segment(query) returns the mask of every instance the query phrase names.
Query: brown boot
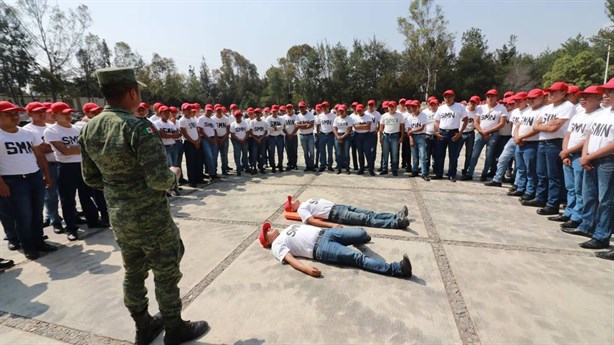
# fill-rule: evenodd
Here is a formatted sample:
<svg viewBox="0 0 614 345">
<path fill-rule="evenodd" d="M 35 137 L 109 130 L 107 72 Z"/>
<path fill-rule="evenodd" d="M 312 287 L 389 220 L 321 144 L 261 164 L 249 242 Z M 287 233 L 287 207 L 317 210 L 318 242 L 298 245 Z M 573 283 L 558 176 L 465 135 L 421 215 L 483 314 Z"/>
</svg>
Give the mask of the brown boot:
<svg viewBox="0 0 614 345">
<path fill-rule="evenodd" d="M 208 332 L 211 329 L 206 321 L 198 321 L 194 322 L 181 320 L 181 318 L 176 319 L 164 319 L 165 327 L 164 345 L 176 345 L 199 338 Z"/>
<path fill-rule="evenodd" d="M 161 317 L 157 316 L 153 318 L 146 309 L 145 311 L 137 314 L 131 314 L 131 315 L 135 322 L 136 328 L 135 345 L 146 345 L 151 343 L 157 336 L 160 332 L 163 325 L 163 321 Z"/>
</svg>

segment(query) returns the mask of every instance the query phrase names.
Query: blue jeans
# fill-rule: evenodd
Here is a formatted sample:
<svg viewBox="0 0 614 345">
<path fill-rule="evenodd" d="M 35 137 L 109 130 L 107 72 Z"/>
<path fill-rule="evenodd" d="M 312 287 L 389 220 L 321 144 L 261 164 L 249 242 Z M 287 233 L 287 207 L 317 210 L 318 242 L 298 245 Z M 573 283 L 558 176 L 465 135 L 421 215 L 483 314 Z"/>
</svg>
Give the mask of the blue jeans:
<svg viewBox="0 0 614 345">
<path fill-rule="evenodd" d="M 59 214 L 58 208 L 59 194 L 58 196 L 57 184 L 59 173 L 59 163 L 55 162 L 49 162 L 48 166 L 49 168 L 49 172 L 52 182 L 52 187 L 45 189 L 44 203 L 45 209 L 45 218 L 49 220 L 51 225 L 57 226 L 61 226 L 62 219 Z"/>
<path fill-rule="evenodd" d="M 320 167 L 325 168 L 323 167 L 333 168 L 333 148 L 336 144 L 336 140 L 334 136 L 334 133 L 330 132 L 331 133 L 320 133 L 319 138 L 319 154 L 320 158 L 319 159 Z"/>
<path fill-rule="evenodd" d="M 584 206 L 581 225 L 577 229 L 593 235 L 592 238 L 603 242 L 609 242 L 614 224 L 614 156 L 610 155 L 609 156 L 594 160 L 593 163 L 594 169 L 589 171 L 585 171 L 582 190 L 583 200 Z"/>
<path fill-rule="evenodd" d="M 372 153 L 373 147 L 372 148 L 373 141 L 371 133 L 367 132 L 368 133 L 355 133 L 354 139 L 357 146 L 359 159 L 359 170 L 364 171 L 365 167 L 370 171 L 374 171 L 374 161 Z M 366 166 L 365 163 L 365 158 L 366 160 Z"/>
<path fill-rule="evenodd" d="M 306 134 L 304 135 L 300 134 L 300 140 L 301 146 L 304 152 L 304 159 L 307 169 L 314 169 L 314 138 L 313 134 Z"/>
<path fill-rule="evenodd" d="M 515 156 L 516 145 L 513 139 L 509 139 L 498 158 L 496 172 L 493 181 L 498 182 L 502 182 L 505 173 L 508 167 L 508 165 Z M 485 172 L 487 173 L 491 165 L 485 165 L 483 173 Z"/>
<path fill-rule="evenodd" d="M 42 172 L 40 171 L 23 176 L 19 175 L 3 176 L 4 182 L 8 185 L 10 192 L 10 196 L 6 197 L 0 197 L 0 214 L 3 220 L 2 223 L 11 223 L 6 231 L 8 239 L 12 241 L 18 240 L 25 251 L 33 250 L 43 241 L 42 236 L 44 194 L 45 189 Z M 14 232 L 16 238 L 12 238 L 10 232 Z"/>
<path fill-rule="evenodd" d="M 247 141 L 243 143 L 239 143 L 237 140 L 232 140 L 233 148 L 234 159 L 237 171 L 238 174 L 245 168 L 249 166 L 248 159 L 248 145 Z"/>
<path fill-rule="evenodd" d="M 435 138 L 435 153 L 436 165 L 434 170 L 437 177 L 443 177 L 444 165 L 446 154 L 446 149 L 449 156 L 449 162 L 448 177 L 455 178 L 457 173 L 458 157 L 458 141 L 453 141 L 452 139 L 458 132 L 458 130 L 442 130 L 439 131 L 443 137 L 443 141 Z"/>
<path fill-rule="evenodd" d="M 169 167 L 173 166 L 174 161 L 175 157 L 175 152 L 176 152 L 174 148 L 175 144 L 171 144 L 173 145 L 163 145 L 165 146 L 165 150 L 167 161 L 167 166 Z"/>
<path fill-rule="evenodd" d="M 350 171 L 350 167 L 349 152 L 351 143 L 351 139 L 348 135 L 341 143 L 335 138 L 335 143 L 336 154 L 338 166 L 338 171 L 342 171 L 344 168 L 346 171 Z"/>
<path fill-rule="evenodd" d="M 546 202 L 547 206 L 558 208 L 561 201 L 563 175 L 562 168 L 562 162 L 559 156 L 562 149 L 562 139 L 539 141 L 537 156 L 537 174 L 538 180 L 535 199 L 540 202 Z"/>
<path fill-rule="evenodd" d="M 471 160 L 474 148 L 475 140 L 475 131 L 473 130 L 469 132 L 463 132 L 461 138 L 458 142 L 458 154 L 459 158 L 462 149 L 464 145 L 465 148 L 465 155 L 464 166 L 462 170 L 462 175 L 466 175 L 471 163 Z M 430 157 L 429 160 L 430 162 Z"/>
<path fill-rule="evenodd" d="M 567 190 L 567 203 L 563 214 L 568 217 L 573 221 L 580 222 L 582 219 L 583 199 L 582 194 L 582 187 L 584 172 L 584 170 L 580 164 L 580 153 L 575 153 L 570 156 L 572 166 L 563 166 L 565 186 Z"/>
<path fill-rule="evenodd" d="M 538 145 L 538 141 L 532 141 L 530 142 L 526 142 L 521 146 L 516 146 L 515 156 L 517 168 L 517 177 L 516 182 L 518 190 L 526 195 L 531 196 L 535 195 L 537 180 L 536 165 L 536 161 Z"/>
<path fill-rule="evenodd" d="M 222 173 L 227 174 L 228 172 L 227 168 L 228 166 L 228 147 L 229 145 L 228 140 L 224 140 L 221 144 L 217 139 L 216 145 L 212 147 L 212 150 L 216 167 L 217 167 L 218 157 L 222 158 L 221 159 L 221 167 Z M 214 171 L 215 175 L 217 172 L 215 169 Z"/>
<path fill-rule="evenodd" d="M 398 219 L 396 213 L 378 213 L 370 210 L 344 205 L 334 205 L 330 213 L 328 220 L 339 224 L 350 225 L 359 225 L 379 228 L 398 229 Z"/>
<path fill-rule="evenodd" d="M 203 138 L 201 141 L 201 148 L 204 164 L 207 171 L 210 176 L 216 176 L 216 159 L 214 159 L 214 149 L 217 145 L 212 146 L 212 144 L 207 140 Z"/>
<path fill-rule="evenodd" d="M 412 153 L 411 153 L 413 161 L 412 164 L 412 172 L 418 174 L 419 170 L 418 166 L 420 161 L 420 166 L 421 174 L 424 176 L 428 175 L 427 164 L 426 144 L 424 134 L 414 134 L 413 138 L 415 145 L 411 149 Z"/>
<path fill-rule="evenodd" d="M 346 265 L 356 267 L 370 272 L 393 276 L 402 276 L 399 262 L 394 262 L 389 264 L 382 260 L 368 257 L 362 253 L 349 248 L 346 246 L 364 243 L 367 239 L 367 234 L 365 230 L 361 228 L 333 228 L 325 231 L 318 244 L 315 255 L 316 260 L 329 263 Z"/>
<path fill-rule="evenodd" d="M 499 136 L 498 133 L 491 133 L 488 139 L 484 139 L 481 135 L 476 136 L 474 147 L 472 152 L 471 163 L 467 172 L 467 176 L 472 176 L 484 146 L 486 146 L 486 159 L 484 163 L 484 167 L 480 176 L 485 178 L 494 159 L 495 147 Z M 513 156 L 513 150 L 512 153 Z"/>
<path fill-rule="evenodd" d="M 382 156 L 382 171 L 388 171 L 388 167 L 389 155 L 391 156 L 391 169 L 394 174 L 398 171 L 399 161 L 399 143 L 400 133 L 394 133 L 390 134 L 386 133 L 383 133 Z"/>
<path fill-rule="evenodd" d="M 257 168 L 261 170 L 264 169 L 264 165 L 265 161 L 264 156 L 265 147 L 264 137 L 259 144 L 256 140 L 252 138 L 252 149 L 250 157 L 251 159 L 250 164 L 253 170 Z"/>
<path fill-rule="evenodd" d="M 298 139 L 296 135 L 291 138 L 290 139 L 287 135 L 285 138 L 285 142 L 286 150 L 288 161 L 288 167 L 292 168 L 297 166 L 297 160 Z"/>
<path fill-rule="evenodd" d="M 281 169 L 283 166 L 284 140 L 284 135 L 280 135 L 276 136 L 268 136 L 268 147 L 269 164 L 272 168 L 276 166 Z M 276 164 L 275 157 L 275 150 L 277 150 L 277 162 Z"/>
</svg>

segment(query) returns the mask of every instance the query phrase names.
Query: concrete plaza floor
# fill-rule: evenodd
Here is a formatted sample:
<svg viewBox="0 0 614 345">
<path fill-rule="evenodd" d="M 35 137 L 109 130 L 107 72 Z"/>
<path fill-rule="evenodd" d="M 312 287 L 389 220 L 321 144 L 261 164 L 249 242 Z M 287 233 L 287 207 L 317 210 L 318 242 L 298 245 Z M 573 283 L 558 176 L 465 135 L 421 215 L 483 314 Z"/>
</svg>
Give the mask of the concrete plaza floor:
<svg viewBox="0 0 614 345">
<path fill-rule="evenodd" d="M 522 207 L 516 199 L 505 195 L 506 188 L 488 188 L 477 182 L 424 181 L 406 176 L 369 176 L 303 173 L 298 171 L 252 176 L 230 176 L 198 189 L 184 188 L 182 195 L 171 199 L 172 211 L 186 247 L 180 284 L 185 319 L 209 321 L 212 330 L 193 344 L 559 344 L 614 344 L 614 262 L 594 258 L 594 252 L 577 247 L 584 238 L 563 234 L 558 225 L 536 214 L 534 208 Z M 9 252 L 4 242 L 0 248 L 0 257 L 16 260 L 16 266 L 0 274 L 0 344 L 126 344 L 133 340 L 135 329 L 121 298 L 123 270 L 120 253 L 110 229 L 83 230 L 81 241 L 71 242 L 47 228 L 46 233 L 61 250 L 28 262 L 20 252 Z M 392 262 L 407 253 L 412 261 L 415 276 L 410 279 L 390 278 L 351 268 L 313 262 L 324 273 L 321 279 L 312 278 L 281 264 L 256 241 L 262 221 L 268 220 L 278 227 L 293 223 L 284 219 L 281 205 L 288 193 L 301 199 L 316 197 L 381 211 L 396 211 L 407 204 L 412 222 L 407 230 L 368 229 L 373 241 L 356 249 Z M 151 274 L 148 283 L 151 313 L 158 312 Z M 160 336 L 155 343 L 163 344 Z"/>
</svg>

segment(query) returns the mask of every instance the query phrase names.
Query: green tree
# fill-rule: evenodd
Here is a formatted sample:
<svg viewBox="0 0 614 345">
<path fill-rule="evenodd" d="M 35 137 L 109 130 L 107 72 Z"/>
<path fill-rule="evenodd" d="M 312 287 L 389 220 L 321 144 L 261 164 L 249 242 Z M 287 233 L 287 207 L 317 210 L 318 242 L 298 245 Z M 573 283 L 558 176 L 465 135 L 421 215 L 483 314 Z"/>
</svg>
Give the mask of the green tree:
<svg viewBox="0 0 614 345">
<path fill-rule="evenodd" d="M 292 89 L 291 101 L 294 103 L 304 99 L 311 107 L 323 97 L 322 86 L 322 78 L 323 68 L 321 59 L 316 50 L 310 45 L 304 44 L 290 47 L 284 59 L 286 75 L 290 82 Z"/>
<path fill-rule="evenodd" d="M 578 86 L 584 88 L 590 85 L 601 84 L 601 70 L 604 65 L 604 60 L 596 56 L 594 52 L 590 51 L 584 51 L 574 56 L 568 54 L 564 55 L 555 61 L 550 71 L 543 76 L 543 86 L 548 88 L 553 82 L 560 81 L 564 81 Z"/>
<path fill-rule="evenodd" d="M 224 104 L 236 103 L 242 106 L 257 105 L 260 99 L 261 87 L 261 82 L 255 65 L 242 55 L 235 51 L 228 49 L 222 49 L 221 56 L 222 66 L 213 73 L 216 78 L 216 84 L 219 91 L 218 100 Z"/>
<path fill-rule="evenodd" d="M 434 5 L 434 0 L 413 0 L 409 7 L 409 15 L 406 19 L 402 17 L 398 18 L 398 24 L 399 30 L 405 38 L 405 43 L 409 59 L 414 61 L 419 65 L 421 69 L 415 77 L 423 81 L 424 87 L 425 97 L 427 97 L 434 87 L 433 83 L 435 73 L 444 66 L 446 60 L 453 47 L 453 42 L 454 36 L 447 31 L 448 22 L 445 18 L 442 8 L 438 5 Z"/>
<path fill-rule="evenodd" d="M 80 46 L 86 31 L 92 21 L 88 7 L 82 4 L 74 9 L 62 10 L 56 5 L 51 7 L 47 0 L 18 0 L 18 16 L 20 24 L 34 45 L 40 52 L 41 61 L 46 63 L 40 67 L 41 75 L 50 77 L 53 81 L 39 85 L 50 88 L 44 91 L 50 92 L 54 100 L 64 91 L 71 61 Z"/>
<path fill-rule="evenodd" d="M 458 55 L 456 69 L 458 77 L 456 80 L 456 88 L 459 98 L 467 99 L 473 95 L 482 95 L 486 90 L 496 87 L 496 65 L 492 53 L 488 52 L 487 42 L 480 29 L 472 28 L 462 34 L 462 47 Z"/>
<path fill-rule="evenodd" d="M 142 68 L 145 64 L 143 59 L 138 52 L 133 51 L 129 44 L 121 41 L 115 44 L 114 49 L 114 65 L 118 67 L 129 67 Z"/>
</svg>

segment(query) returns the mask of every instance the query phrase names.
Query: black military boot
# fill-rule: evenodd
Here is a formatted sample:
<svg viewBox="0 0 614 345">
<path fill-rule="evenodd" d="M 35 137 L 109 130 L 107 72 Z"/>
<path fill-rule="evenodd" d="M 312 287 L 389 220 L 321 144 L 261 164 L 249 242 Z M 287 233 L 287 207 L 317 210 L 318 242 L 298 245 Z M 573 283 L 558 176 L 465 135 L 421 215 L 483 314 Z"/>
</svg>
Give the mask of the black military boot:
<svg viewBox="0 0 614 345">
<path fill-rule="evenodd" d="M 198 321 L 194 322 L 181 320 L 179 317 L 178 319 L 168 320 L 165 319 L 165 328 L 164 345 L 176 345 L 199 338 L 208 332 L 211 329 L 206 321 Z"/>
<path fill-rule="evenodd" d="M 149 344 L 156 338 L 160 331 L 163 325 L 163 321 L 161 317 L 157 316 L 153 318 L 146 309 L 145 311 L 137 314 L 131 314 L 131 315 L 135 322 L 136 328 L 135 345 L 145 345 Z"/>
</svg>

